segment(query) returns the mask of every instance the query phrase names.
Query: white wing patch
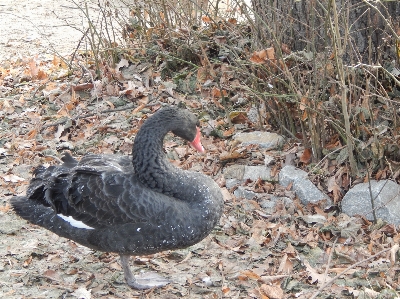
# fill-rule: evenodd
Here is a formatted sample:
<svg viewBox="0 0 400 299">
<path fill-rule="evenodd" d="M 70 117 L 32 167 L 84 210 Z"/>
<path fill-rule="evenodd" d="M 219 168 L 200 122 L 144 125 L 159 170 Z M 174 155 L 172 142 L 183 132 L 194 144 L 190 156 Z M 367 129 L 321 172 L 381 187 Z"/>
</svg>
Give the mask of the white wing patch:
<svg viewBox="0 0 400 299">
<path fill-rule="evenodd" d="M 82 222 L 75 219 L 71 216 L 66 216 L 61 214 L 57 214 L 57 216 L 68 222 L 73 226 L 77 228 L 91 229 L 95 229 L 87 225 Z"/>
</svg>

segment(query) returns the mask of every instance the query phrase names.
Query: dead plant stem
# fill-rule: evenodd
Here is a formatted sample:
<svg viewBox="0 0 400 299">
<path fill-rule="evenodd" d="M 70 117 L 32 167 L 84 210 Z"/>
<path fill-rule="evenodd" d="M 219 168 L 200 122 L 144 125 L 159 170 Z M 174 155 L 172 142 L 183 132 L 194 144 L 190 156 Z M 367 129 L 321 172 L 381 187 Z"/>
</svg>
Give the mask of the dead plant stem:
<svg viewBox="0 0 400 299">
<path fill-rule="evenodd" d="M 328 259 L 324 275 L 324 279 L 323 283 L 325 283 L 326 279 L 327 279 L 330 266 L 334 250 L 336 243 L 338 239 L 338 237 L 336 237 L 331 249 Z"/>
<path fill-rule="evenodd" d="M 381 16 L 382 20 L 386 22 L 387 27 L 390 31 L 395 37 L 396 39 L 400 39 L 400 37 L 397 33 L 396 31 L 391 25 L 388 20 L 387 16 L 384 16 L 382 13 L 376 6 L 372 5 L 370 0 L 362 0 L 363 2 L 374 10 Z M 376 2 L 378 2 L 377 0 Z"/>
<path fill-rule="evenodd" d="M 345 127 L 346 137 L 346 142 L 348 150 L 348 154 L 351 172 L 353 176 L 358 173 L 357 166 L 354 156 L 353 151 L 354 149 L 353 144 L 353 140 L 351 132 L 349 114 L 347 104 L 348 106 L 347 95 L 347 88 L 345 80 L 343 61 L 342 57 L 345 49 L 345 45 L 346 44 L 342 45 L 339 26 L 339 21 L 336 4 L 336 0 L 331 0 L 333 16 L 333 21 L 331 27 L 333 24 L 332 32 L 333 36 L 332 40 L 334 45 L 335 56 L 340 83 L 341 89 L 341 99 L 342 109 Z M 345 35 L 343 39 L 345 44 L 347 39 L 348 31 L 345 26 Z"/>
<path fill-rule="evenodd" d="M 382 190 L 380 190 L 380 191 L 374 199 L 371 186 L 371 178 L 369 169 L 367 166 L 368 180 L 368 187 L 370 198 L 371 205 L 372 209 L 372 212 L 375 225 L 377 222 L 376 210 L 375 205 L 375 200 L 376 198 Z"/>
</svg>

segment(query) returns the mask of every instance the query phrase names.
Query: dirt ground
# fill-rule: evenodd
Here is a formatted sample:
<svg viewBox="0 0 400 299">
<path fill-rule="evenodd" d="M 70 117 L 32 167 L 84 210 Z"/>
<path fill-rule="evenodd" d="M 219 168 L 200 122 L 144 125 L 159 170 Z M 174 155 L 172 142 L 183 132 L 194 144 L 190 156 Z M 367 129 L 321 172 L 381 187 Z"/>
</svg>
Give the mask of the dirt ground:
<svg viewBox="0 0 400 299">
<path fill-rule="evenodd" d="M 0 17 L 2 21 L 0 23 L 0 62 L 15 57 L 22 57 L 38 55 L 40 58 L 47 54 L 53 54 L 54 52 L 64 55 L 70 54 L 75 48 L 82 35 L 78 29 L 83 28 L 82 24 L 83 20 L 81 12 L 72 1 L 64 0 L 59 1 L 53 0 L 38 0 L 34 1 L 20 0 L 9 0 L 0 2 Z M 96 9 L 92 6 L 94 13 Z"/>
</svg>

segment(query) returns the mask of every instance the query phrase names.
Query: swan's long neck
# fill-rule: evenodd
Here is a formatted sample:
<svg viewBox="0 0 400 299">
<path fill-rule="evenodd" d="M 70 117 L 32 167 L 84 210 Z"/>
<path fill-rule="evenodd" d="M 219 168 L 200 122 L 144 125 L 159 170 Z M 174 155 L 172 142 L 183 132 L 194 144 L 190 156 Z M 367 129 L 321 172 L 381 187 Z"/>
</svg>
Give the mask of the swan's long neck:
<svg viewBox="0 0 400 299">
<path fill-rule="evenodd" d="M 168 195 L 173 195 L 176 193 L 170 188 L 173 188 L 183 171 L 173 166 L 166 157 L 163 148 L 163 141 L 166 134 L 172 129 L 171 127 L 175 121 L 167 119 L 159 119 L 149 118 L 143 125 L 139 131 L 135 139 L 133 149 L 133 165 L 135 170 L 135 174 L 144 185 L 153 190 Z"/>
</svg>

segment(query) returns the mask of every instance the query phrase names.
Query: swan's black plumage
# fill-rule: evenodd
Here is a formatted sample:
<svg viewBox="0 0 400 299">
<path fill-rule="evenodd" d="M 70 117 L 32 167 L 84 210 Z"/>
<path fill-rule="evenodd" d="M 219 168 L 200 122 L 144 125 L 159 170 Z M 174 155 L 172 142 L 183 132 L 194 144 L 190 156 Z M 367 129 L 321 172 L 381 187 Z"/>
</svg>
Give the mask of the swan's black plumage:
<svg viewBox="0 0 400 299">
<path fill-rule="evenodd" d="M 222 212 L 223 201 L 220 189 L 212 179 L 200 173 L 184 171 L 171 165 L 163 152 L 163 138 L 169 131 L 191 142 L 195 139 L 199 124 L 197 118 L 187 110 L 168 107 L 160 110 L 144 122 L 135 139 L 133 149 L 133 158 L 125 156 L 89 154 L 83 157 L 79 162 L 67 153 L 62 159 L 63 165 L 46 167 L 40 166 L 34 172 L 34 176 L 28 188 L 26 196 L 12 198 L 11 203 L 16 213 L 30 222 L 41 226 L 59 235 L 73 240 L 83 245 L 96 250 L 120 253 L 123 265 L 127 255 L 138 255 L 156 253 L 164 250 L 183 248 L 194 244 L 206 237 L 218 222 Z M 75 227 L 59 216 L 61 214 L 82 222 L 87 228 Z M 124 265 L 125 279 L 134 279 L 126 265 Z M 145 288 L 134 281 L 130 285 L 134 287 Z"/>
</svg>

